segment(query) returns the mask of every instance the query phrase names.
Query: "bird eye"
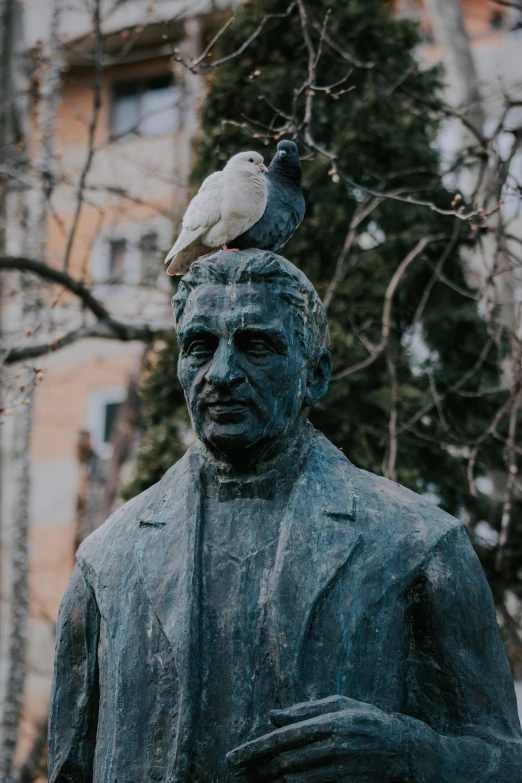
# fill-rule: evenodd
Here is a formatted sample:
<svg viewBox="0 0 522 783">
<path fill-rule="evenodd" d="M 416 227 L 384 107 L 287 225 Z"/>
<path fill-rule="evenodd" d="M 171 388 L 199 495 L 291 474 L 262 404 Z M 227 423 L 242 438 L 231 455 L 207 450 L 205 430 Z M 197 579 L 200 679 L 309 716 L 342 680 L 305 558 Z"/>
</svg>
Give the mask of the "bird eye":
<svg viewBox="0 0 522 783">
<path fill-rule="evenodd" d="M 254 162 L 254 160 L 255 159 L 251 158 L 250 157 L 249 162 Z"/>
</svg>

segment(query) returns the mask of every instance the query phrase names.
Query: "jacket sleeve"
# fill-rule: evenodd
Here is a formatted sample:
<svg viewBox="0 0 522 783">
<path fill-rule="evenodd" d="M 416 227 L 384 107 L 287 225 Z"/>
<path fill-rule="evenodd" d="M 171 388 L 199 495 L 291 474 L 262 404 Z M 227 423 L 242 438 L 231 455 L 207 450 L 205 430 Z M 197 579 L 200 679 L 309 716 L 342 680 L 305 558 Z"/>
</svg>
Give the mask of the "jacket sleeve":
<svg viewBox="0 0 522 783">
<path fill-rule="evenodd" d="M 99 632 L 99 613 L 94 594 L 79 565 L 76 565 L 62 602 L 58 618 L 54 679 L 50 702 L 49 737 L 49 783 L 90 783 L 93 778 L 93 763 L 97 724 L 98 702 L 97 652 Z"/>
<path fill-rule="evenodd" d="M 407 596 L 410 647 L 408 685 L 408 716 L 400 716 L 409 736 L 411 778 L 417 783 L 519 783 L 522 779 L 522 740 L 512 677 L 498 628 L 493 599 L 480 563 L 472 548 L 465 528 L 459 527 L 448 533 L 429 557 Z"/>
</svg>

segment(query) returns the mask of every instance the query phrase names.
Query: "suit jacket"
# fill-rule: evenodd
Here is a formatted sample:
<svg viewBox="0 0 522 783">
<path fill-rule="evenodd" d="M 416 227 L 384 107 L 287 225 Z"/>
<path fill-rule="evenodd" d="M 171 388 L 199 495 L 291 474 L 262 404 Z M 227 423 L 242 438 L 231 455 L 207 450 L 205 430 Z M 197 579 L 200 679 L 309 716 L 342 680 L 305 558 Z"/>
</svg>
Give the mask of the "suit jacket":
<svg viewBox="0 0 522 783">
<path fill-rule="evenodd" d="M 277 683 L 274 708 L 340 693 L 396 714 L 409 737 L 410 783 L 519 783 L 522 778 L 522 743 L 513 684 L 499 632 L 491 593 L 463 525 L 433 504 L 394 483 L 355 468 L 328 440 L 316 433 L 284 516 L 272 575 L 267 623 Z M 203 446 L 196 444 L 156 485 L 125 505 L 83 543 L 59 614 L 55 677 L 51 701 L 49 755 L 50 783 L 149 783 L 182 783 L 186 778 L 199 695 L 199 615 L 201 539 L 199 477 Z"/>
</svg>

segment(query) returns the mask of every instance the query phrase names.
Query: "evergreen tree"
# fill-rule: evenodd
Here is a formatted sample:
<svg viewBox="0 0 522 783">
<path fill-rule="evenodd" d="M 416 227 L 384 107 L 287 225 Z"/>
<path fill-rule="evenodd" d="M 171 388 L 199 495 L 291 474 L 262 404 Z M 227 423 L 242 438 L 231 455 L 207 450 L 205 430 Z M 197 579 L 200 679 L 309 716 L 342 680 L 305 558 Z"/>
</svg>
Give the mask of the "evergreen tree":
<svg viewBox="0 0 522 783">
<path fill-rule="evenodd" d="M 469 241 L 469 229 L 463 221 L 405 201 L 383 199 L 361 225 L 346 262 L 346 273 L 329 306 L 335 374 L 368 358 L 368 343 L 377 346 L 381 339 L 384 296 L 397 267 L 423 237 L 441 236 L 411 262 L 394 295 L 388 346 L 377 359 L 360 370 L 332 382 L 328 396 L 312 411 L 311 420 L 359 467 L 393 476 L 396 480 L 420 493 L 431 493 L 445 510 L 468 518 L 471 530 L 481 518 L 499 527 L 498 508 L 484 496 L 469 494 L 466 469 L 469 446 L 487 427 L 498 405 L 498 396 L 473 396 L 478 390 L 498 385 L 498 368 L 503 349 L 502 340 L 490 338 L 464 274 L 460 254 L 462 243 Z M 351 56 L 353 64 L 347 79 L 338 88 L 315 92 L 312 131 L 317 143 L 337 154 L 336 168 L 325 156 L 307 149 L 298 127 L 294 134 L 302 155 L 307 212 L 303 224 L 282 253 L 308 275 L 322 297 L 326 294 L 352 219 L 365 193 L 344 178 L 376 191 L 391 183 L 416 198 L 448 208 L 454 196 L 442 186 L 436 140 L 440 127 L 441 72 L 436 68 L 421 68 L 415 54 L 420 41 L 415 24 L 392 16 L 392 3 L 381 0 L 314 0 L 308 7 L 316 47 L 327 11 L 327 36 Z M 294 95 L 307 78 L 308 57 L 296 8 L 288 18 L 271 19 L 246 51 L 213 71 L 208 78 L 208 94 L 201 108 L 201 136 L 197 143 L 193 185 L 197 185 L 238 150 L 258 147 L 269 161 L 274 153 L 278 134 L 265 131 L 285 123 L 274 108 L 289 114 L 294 99 L 301 114 L 307 91 Z M 176 375 L 176 349 L 170 342 L 157 358 L 145 386 L 147 426 L 132 492 L 136 492 L 158 479 L 181 452 L 180 429 L 187 421 Z M 287 0 L 252 0 L 238 10 L 237 19 L 211 52 L 216 58 L 239 48 L 266 14 L 286 12 Z M 349 65 L 325 40 L 315 79 L 319 86 L 343 81 Z M 500 445 L 479 452 L 475 473 L 482 476 L 504 469 Z M 517 577 L 496 577 L 491 554 L 480 550 L 497 597 L 508 587 L 518 589 Z M 390 417 L 396 409 L 397 457 L 390 462 Z M 512 549 L 511 558 L 515 571 L 522 554 Z"/>
<path fill-rule="evenodd" d="M 144 369 L 146 380 L 142 388 L 144 415 L 144 433 L 137 456 L 134 480 L 125 488 L 124 497 L 129 499 L 160 480 L 171 465 L 182 457 L 191 439 L 191 429 L 182 389 L 177 377 L 177 342 L 173 331 L 162 348 L 149 358 Z"/>
</svg>

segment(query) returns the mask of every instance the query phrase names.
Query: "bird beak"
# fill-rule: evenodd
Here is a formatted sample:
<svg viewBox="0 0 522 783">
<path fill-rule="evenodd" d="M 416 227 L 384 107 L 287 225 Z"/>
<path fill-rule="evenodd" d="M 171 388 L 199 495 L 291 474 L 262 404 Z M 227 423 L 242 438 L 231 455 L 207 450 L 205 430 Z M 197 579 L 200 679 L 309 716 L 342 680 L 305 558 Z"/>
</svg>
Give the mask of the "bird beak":
<svg viewBox="0 0 522 783">
<path fill-rule="evenodd" d="M 260 163 L 256 164 L 263 172 L 268 172 L 268 169 L 264 163 Z"/>
</svg>

